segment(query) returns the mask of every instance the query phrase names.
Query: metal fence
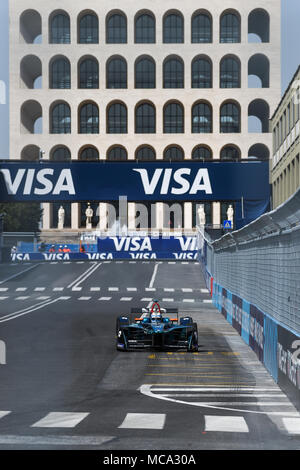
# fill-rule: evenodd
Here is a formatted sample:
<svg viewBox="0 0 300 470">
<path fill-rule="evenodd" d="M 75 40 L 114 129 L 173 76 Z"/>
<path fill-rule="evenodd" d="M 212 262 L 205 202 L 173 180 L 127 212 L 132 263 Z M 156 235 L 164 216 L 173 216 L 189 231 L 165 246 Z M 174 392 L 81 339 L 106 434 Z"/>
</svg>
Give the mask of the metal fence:
<svg viewBox="0 0 300 470">
<path fill-rule="evenodd" d="M 254 305 L 278 322 L 298 334 L 300 333 L 300 189 L 287 202 L 271 212 L 265 214 L 255 221 L 239 230 L 228 234 L 214 241 L 210 238 L 208 234 L 199 228 L 199 241 L 202 246 L 201 255 L 204 269 L 208 277 L 212 277 L 215 282 Z"/>
</svg>

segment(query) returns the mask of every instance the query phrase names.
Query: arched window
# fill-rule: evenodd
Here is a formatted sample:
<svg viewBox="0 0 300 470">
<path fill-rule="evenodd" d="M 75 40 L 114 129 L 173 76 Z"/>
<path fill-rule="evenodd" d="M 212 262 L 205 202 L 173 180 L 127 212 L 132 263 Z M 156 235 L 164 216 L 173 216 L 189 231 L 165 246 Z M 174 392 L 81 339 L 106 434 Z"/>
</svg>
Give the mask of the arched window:
<svg viewBox="0 0 300 470">
<path fill-rule="evenodd" d="M 142 57 L 136 61 L 135 66 L 135 88 L 156 88 L 156 80 L 155 63 L 153 59 L 146 57 Z"/>
<path fill-rule="evenodd" d="M 184 88 L 184 65 L 182 60 L 176 57 L 170 57 L 165 60 L 163 67 L 163 88 Z"/>
<path fill-rule="evenodd" d="M 182 15 L 178 13 L 169 13 L 164 17 L 163 22 L 163 43 L 184 43 L 184 23 Z"/>
<path fill-rule="evenodd" d="M 148 13 L 144 13 L 139 15 L 136 19 L 135 24 L 135 43 L 155 43 L 155 20 L 154 16 Z"/>
<path fill-rule="evenodd" d="M 266 43 L 270 41 L 270 17 L 267 11 L 263 9 L 259 8 L 254 10 L 249 14 L 248 21 L 248 38 L 249 42 L 261 42 Z"/>
<path fill-rule="evenodd" d="M 239 107 L 235 104 L 231 102 L 227 102 L 221 106 L 220 117 L 220 133 L 240 133 L 240 111 Z"/>
<path fill-rule="evenodd" d="M 220 27 L 220 43 L 241 43 L 241 36 L 240 19 L 238 15 L 232 12 L 227 12 L 229 13 L 225 13 L 221 16 Z"/>
<path fill-rule="evenodd" d="M 50 133 L 55 134 L 64 134 L 71 133 L 71 113 L 70 106 L 65 103 L 58 103 L 52 107 L 51 112 L 51 121 L 50 119 L 51 126 Z"/>
<path fill-rule="evenodd" d="M 97 148 L 90 146 L 83 148 L 79 153 L 79 160 L 84 161 L 95 161 L 99 160 L 99 152 Z"/>
<path fill-rule="evenodd" d="M 127 133 L 127 109 L 125 105 L 121 103 L 113 103 L 108 107 L 107 116 L 107 133 L 111 134 L 120 133 Z"/>
<path fill-rule="evenodd" d="M 81 105 L 79 112 L 79 134 L 95 134 L 99 133 L 99 111 L 97 106 L 93 103 L 88 103 Z"/>
<path fill-rule="evenodd" d="M 50 21 L 50 44 L 70 44 L 70 19 L 68 15 L 64 13 L 58 13 L 53 16 Z"/>
<path fill-rule="evenodd" d="M 94 44 L 99 42 L 99 34 L 98 17 L 94 14 L 87 14 L 83 16 L 82 16 L 79 21 L 79 43 L 82 44 Z"/>
<path fill-rule="evenodd" d="M 250 159 L 265 160 L 269 160 L 270 156 L 270 151 L 268 147 L 264 144 L 258 144 L 260 143 L 256 144 L 255 144 L 250 147 L 248 153 L 248 158 Z"/>
<path fill-rule="evenodd" d="M 40 103 L 34 100 L 28 100 L 22 104 L 20 112 L 21 124 L 21 133 L 24 134 L 30 133 L 31 134 L 41 134 L 43 130 L 42 131 L 43 123 L 43 114 L 42 107 Z"/>
<path fill-rule="evenodd" d="M 156 133 L 156 116 L 155 107 L 150 103 L 142 103 L 136 107 L 135 116 L 135 132 L 143 134 L 146 133 Z"/>
<path fill-rule="evenodd" d="M 125 148 L 121 146 L 115 146 L 110 149 L 109 150 L 107 154 L 107 160 L 112 161 L 120 161 L 127 160 L 127 152 Z"/>
<path fill-rule="evenodd" d="M 175 161 L 180 161 L 184 160 L 184 154 L 182 148 L 178 146 L 174 145 L 165 149 L 163 157 L 164 160 Z"/>
<path fill-rule="evenodd" d="M 27 55 L 23 57 L 20 63 L 20 77 L 22 81 L 22 86 L 31 89 L 42 89 L 42 62 L 37 56 L 33 55 Z"/>
<path fill-rule="evenodd" d="M 71 160 L 71 153 L 69 149 L 67 147 L 63 146 L 60 146 L 53 149 L 50 154 L 50 160 L 59 162 L 62 161 L 67 161 Z"/>
<path fill-rule="evenodd" d="M 192 107 L 192 133 L 212 133 L 212 109 L 210 105 L 206 103 L 201 102 L 196 104 Z"/>
<path fill-rule="evenodd" d="M 240 80 L 240 62 L 237 58 L 230 56 L 225 57 L 221 60 L 220 67 L 220 88 L 240 88 L 241 85 Z"/>
<path fill-rule="evenodd" d="M 155 150 L 151 147 L 146 145 L 137 149 L 135 158 L 137 159 L 135 160 L 146 161 L 152 161 L 156 159 L 156 157 Z"/>
<path fill-rule="evenodd" d="M 211 149 L 205 146 L 198 145 L 193 151 L 192 154 L 192 158 L 193 160 L 197 160 L 208 161 L 212 159 L 212 153 Z"/>
<path fill-rule="evenodd" d="M 106 42 L 110 44 L 127 43 L 127 20 L 124 14 L 119 13 L 115 13 L 110 15 L 107 20 L 106 29 Z"/>
<path fill-rule="evenodd" d="M 39 147 L 35 145 L 28 145 L 24 147 L 21 152 L 21 160 L 26 161 L 38 161 L 40 156 L 40 147 Z"/>
<path fill-rule="evenodd" d="M 204 13 L 195 14 L 192 18 L 192 43 L 212 43 L 212 22 L 211 18 L 208 14 Z"/>
<path fill-rule="evenodd" d="M 50 64 L 50 89 L 71 89 L 71 78 L 70 63 L 68 59 L 63 57 L 52 60 Z"/>
<path fill-rule="evenodd" d="M 80 62 L 79 67 L 79 85 L 78 83 L 80 89 L 95 89 L 99 88 L 99 65 L 97 60 L 93 58 L 86 58 Z"/>
<path fill-rule="evenodd" d="M 238 161 L 240 158 L 240 151 L 237 147 L 230 145 L 224 146 L 220 153 L 220 159 L 226 161 Z"/>
<path fill-rule="evenodd" d="M 255 54 L 248 60 L 248 84 L 249 88 L 269 88 L 270 84 L 270 63 L 268 57 L 263 54 Z"/>
<path fill-rule="evenodd" d="M 184 110 L 181 104 L 175 102 L 171 102 L 164 107 L 164 133 L 184 133 Z"/>
<path fill-rule="evenodd" d="M 212 88 L 212 64 L 210 60 L 206 58 L 202 57 L 198 57 L 193 60 L 192 65 L 192 88 Z"/>
<path fill-rule="evenodd" d="M 28 44 L 40 44 L 42 41 L 42 20 L 41 16 L 38 12 L 34 10 L 29 9 L 22 12 L 20 19 L 20 34 L 24 42 Z"/>
<path fill-rule="evenodd" d="M 110 59 L 107 64 L 107 89 L 115 89 L 119 88 L 122 89 L 127 88 L 127 63 L 123 58 L 119 57 L 115 57 Z"/>
</svg>

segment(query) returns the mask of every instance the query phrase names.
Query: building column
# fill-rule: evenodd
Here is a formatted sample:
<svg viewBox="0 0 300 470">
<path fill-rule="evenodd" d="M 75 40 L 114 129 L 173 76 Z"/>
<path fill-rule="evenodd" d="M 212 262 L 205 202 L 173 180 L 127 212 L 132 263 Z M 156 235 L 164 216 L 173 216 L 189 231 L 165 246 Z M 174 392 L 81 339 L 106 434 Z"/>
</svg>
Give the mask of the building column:
<svg viewBox="0 0 300 470">
<path fill-rule="evenodd" d="M 74 230 L 78 230 L 80 226 L 79 215 L 79 203 L 71 203 L 71 228 Z"/>
<path fill-rule="evenodd" d="M 136 228 L 135 224 L 136 208 L 136 204 L 131 202 L 129 202 L 128 205 L 128 229 L 131 230 L 135 230 Z"/>
<path fill-rule="evenodd" d="M 108 226 L 108 218 L 107 203 L 99 203 L 99 220 L 98 227 L 100 231 L 106 231 Z"/>
<path fill-rule="evenodd" d="M 45 230 L 49 230 L 51 226 L 51 204 L 49 203 L 42 203 L 43 214 L 42 217 L 42 229 Z"/>
<path fill-rule="evenodd" d="M 192 230 L 192 202 L 185 202 L 184 205 L 184 229 L 191 230 Z"/>
<path fill-rule="evenodd" d="M 212 210 L 213 214 L 212 221 L 213 225 L 220 225 L 221 223 L 221 207 L 220 202 L 213 202 L 213 205 Z"/>
<path fill-rule="evenodd" d="M 163 229 L 164 221 L 164 206 L 162 202 L 158 202 L 157 204 L 156 202 L 156 228 L 159 229 Z"/>
</svg>

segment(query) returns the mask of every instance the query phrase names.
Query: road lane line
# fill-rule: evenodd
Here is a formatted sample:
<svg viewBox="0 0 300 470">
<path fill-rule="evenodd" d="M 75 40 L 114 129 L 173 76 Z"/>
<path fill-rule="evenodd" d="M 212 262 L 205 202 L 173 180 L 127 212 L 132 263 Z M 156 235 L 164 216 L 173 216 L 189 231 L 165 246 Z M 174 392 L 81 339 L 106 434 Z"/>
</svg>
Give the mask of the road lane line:
<svg viewBox="0 0 300 470">
<path fill-rule="evenodd" d="M 237 416 L 218 416 L 212 415 L 214 416 L 205 416 L 205 432 L 232 432 L 245 433 L 249 433 L 249 429 L 244 418 Z"/>
<path fill-rule="evenodd" d="M 92 263 L 92 265 L 85 271 L 68 285 L 67 288 L 70 288 L 74 286 L 76 287 L 79 284 L 84 280 L 85 276 L 89 275 L 90 271 L 94 271 L 92 270 L 96 268 L 95 267 L 99 266 L 103 263 Z"/>
<path fill-rule="evenodd" d="M 30 427 L 53 428 L 73 428 L 76 426 L 84 419 L 89 415 L 89 413 L 63 412 L 50 412 L 43 418 Z"/>
<path fill-rule="evenodd" d="M 164 428 L 166 418 L 166 414 L 152 413 L 127 413 L 126 417 L 122 423 L 119 427 L 121 429 L 155 429 L 160 430 Z"/>
<path fill-rule="evenodd" d="M 156 263 L 154 267 L 153 273 L 151 278 L 150 283 L 148 288 L 153 288 L 153 284 L 154 284 L 157 273 L 158 268 L 159 264 L 160 263 Z"/>
<path fill-rule="evenodd" d="M 31 270 L 40 265 L 40 263 L 33 265 L 26 269 L 7 278 L 1 281 L 0 280 L 0 285 L 4 283 L 21 275 Z"/>
<path fill-rule="evenodd" d="M 50 300 L 40 302 L 37 304 L 30 306 L 26 308 L 1 317 L 0 318 L 0 323 L 6 322 L 15 319 L 43 308 L 49 305 L 56 303 L 56 302 L 65 299 L 62 297 L 58 297 L 58 298 Z"/>
</svg>

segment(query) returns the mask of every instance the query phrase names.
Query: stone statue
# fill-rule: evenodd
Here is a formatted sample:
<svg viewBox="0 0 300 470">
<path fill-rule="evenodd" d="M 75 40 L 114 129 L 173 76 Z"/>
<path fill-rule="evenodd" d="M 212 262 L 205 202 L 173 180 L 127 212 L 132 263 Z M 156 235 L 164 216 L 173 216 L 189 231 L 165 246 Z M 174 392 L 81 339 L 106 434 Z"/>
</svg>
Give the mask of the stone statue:
<svg viewBox="0 0 300 470">
<path fill-rule="evenodd" d="M 233 226 L 233 222 L 234 212 L 232 205 L 229 205 L 227 212 L 227 220 L 231 221 L 231 225 Z"/>
<path fill-rule="evenodd" d="M 88 229 L 92 229 L 92 223 L 93 211 L 90 205 L 90 203 L 88 203 L 88 206 L 85 212 L 86 218 L 86 228 Z"/>
<path fill-rule="evenodd" d="M 200 226 L 204 226 L 206 223 L 206 217 L 204 209 L 204 205 L 202 204 L 201 204 L 198 209 L 199 224 Z"/>
<path fill-rule="evenodd" d="M 61 205 L 58 211 L 58 229 L 62 230 L 64 227 L 65 214 L 65 210 L 64 209 Z"/>
</svg>

